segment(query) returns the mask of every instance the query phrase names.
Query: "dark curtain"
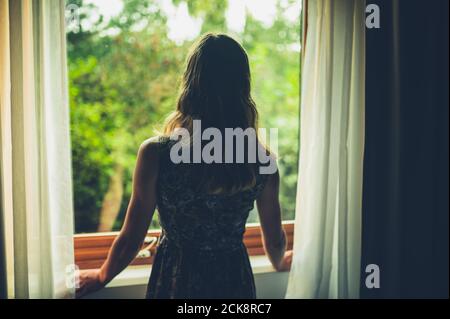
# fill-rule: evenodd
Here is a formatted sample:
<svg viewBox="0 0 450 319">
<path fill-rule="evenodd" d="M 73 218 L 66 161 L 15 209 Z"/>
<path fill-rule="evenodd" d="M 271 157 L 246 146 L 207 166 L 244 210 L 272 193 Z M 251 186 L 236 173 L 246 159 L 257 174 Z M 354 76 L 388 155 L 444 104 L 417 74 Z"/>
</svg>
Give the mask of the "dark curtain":
<svg viewBox="0 0 450 319">
<path fill-rule="evenodd" d="M 376 4 L 380 7 L 381 29 L 366 29 L 367 64 L 366 69 L 366 137 L 364 171 L 362 268 L 361 298 L 448 298 L 449 207 L 448 198 L 449 156 L 448 149 L 449 143 L 448 120 L 449 51 L 448 0 L 378 0 L 366 2 Z M 366 276 L 365 267 L 373 263 L 380 267 L 380 288 L 368 289 L 365 284 Z"/>
</svg>

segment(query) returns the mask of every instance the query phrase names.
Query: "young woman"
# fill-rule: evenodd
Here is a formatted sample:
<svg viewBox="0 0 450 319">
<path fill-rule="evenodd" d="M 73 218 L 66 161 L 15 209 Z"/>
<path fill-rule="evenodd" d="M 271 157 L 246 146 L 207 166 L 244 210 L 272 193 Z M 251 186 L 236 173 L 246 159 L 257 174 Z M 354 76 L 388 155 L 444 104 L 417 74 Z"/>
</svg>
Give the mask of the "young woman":
<svg viewBox="0 0 450 319">
<path fill-rule="evenodd" d="M 220 34 L 205 34 L 194 46 L 188 58 L 176 111 L 167 119 L 164 135 L 144 141 L 139 150 L 133 180 L 133 189 L 124 224 L 110 251 L 106 261 L 100 269 L 80 271 L 80 286 L 77 290 L 77 296 L 81 296 L 101 288 L 125 268 L 135 257 L 143 242 L 156 207 L 158 211 L 162 230 L 162 234 L 153 265 L 146 298 L 255 298 L 254 280 L 246 249 L 242 241 L 247 218 L 256 200 L 266 252 L 275 269 L 279 271 L 290 269 L 292 252 L 285 252 L 286 238 L 281 225 L 279 197 L 279 174 L 260 174 L 260 162 L 228 163 L 175 163 L 171 154 L 172 147 L 179 141 L 170 137 L 180 128 L 192 134 L 194 120 L 200 120 L 202 128 L 214 128 L 223 133 L 226 128 L 257 129 L 257 111 L 250 92 L 250 72 L 247 54 L 238 42 L 226 35 Z M 185 144 L 193 151 L 190 138 Z"/>
</svg>

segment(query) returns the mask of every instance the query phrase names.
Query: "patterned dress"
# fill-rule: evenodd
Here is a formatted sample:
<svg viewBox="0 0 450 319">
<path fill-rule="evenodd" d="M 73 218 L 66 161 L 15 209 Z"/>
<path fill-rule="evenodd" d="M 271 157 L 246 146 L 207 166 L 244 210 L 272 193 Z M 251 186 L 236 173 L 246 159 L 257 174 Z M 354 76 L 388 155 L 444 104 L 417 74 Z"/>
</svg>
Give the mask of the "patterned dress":
<svg viewBox="0 0 450 319">
<path fill-rule="evenodd" d="M 203 165 L 201 164 L 174 164 L 170 159 L 170 147 L 175 142 L 161 137 L 159 144 L 160 164 L 157 186 L 157 206 L 162 234 L 153 265 L 147 291 L 146 298 L 170 298 L 185 299 L 208 298 L 255 298 L 255 288 L 253 275 L 246 249 L 243 243 L 243 237 L 246 221 L 256 198 L 263 188 L 267 175 L 257 175 L 256 184 L 253 188 L 230 195 L 220 194 L 208 194 L 196 191 L 192 184 L 192 174 L 191 165 Z"/>
</svg>

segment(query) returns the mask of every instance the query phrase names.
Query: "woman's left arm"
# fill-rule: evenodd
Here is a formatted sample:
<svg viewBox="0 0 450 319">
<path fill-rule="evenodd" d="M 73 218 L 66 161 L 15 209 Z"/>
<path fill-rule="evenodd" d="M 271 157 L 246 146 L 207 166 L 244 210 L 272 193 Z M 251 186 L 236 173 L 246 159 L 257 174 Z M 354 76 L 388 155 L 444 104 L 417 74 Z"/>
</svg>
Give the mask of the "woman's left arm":
<svg viewBox="0 0 450 319">
<path fill-rule="evenodd" d="M 130 262 L 134 259 L 140 248 L 146 235 L 156 207 L 156 185 L 158 174 L 159 161 L 158 154 L 158 143 L 153 139 L 148 139 L 139 148 L 135 170 L 133 176 L 133 188 L 125 219 L 124 224 L 118 236 L 113 243 L 106 260 L 100 269 L 90 270 L 84 270 L 79 272 L 79 287 L 76 292 L 76 297 L 81 297 L 86 294 L 100 289 L 103 287 L 124 269 L 128 266 Z"/>
</svg>

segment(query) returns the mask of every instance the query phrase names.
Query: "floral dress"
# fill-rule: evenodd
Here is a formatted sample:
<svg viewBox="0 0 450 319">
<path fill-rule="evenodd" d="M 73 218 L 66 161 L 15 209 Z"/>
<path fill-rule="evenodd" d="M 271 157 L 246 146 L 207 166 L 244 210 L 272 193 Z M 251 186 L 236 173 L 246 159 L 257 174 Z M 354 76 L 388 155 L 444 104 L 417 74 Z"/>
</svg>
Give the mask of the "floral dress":
<svg viewBox="0 0 450 319">
<path fill-rule="evenodd" d="M 255 187 L 231 195 L 221 194 L 207 194 L 196 191 L 192 185 L 192 171 L 189 166 L 203 164 L 174 164 L 170 159 L 170 147 L 175 142 L 161 137 L 159 144 L 160 161 L 157 188 L 157 206 L 162 233 L 153 265 L 146 296 L 148 298 L 171 298 L 184 299 L 207 298 L 255 298 L 255 288 L 253 275 L 246 248 L 243 243 L 243 237 L 246 221 L 256 198 L 263 188 L 267 175 L 257 175 Z"/>
</svg>

